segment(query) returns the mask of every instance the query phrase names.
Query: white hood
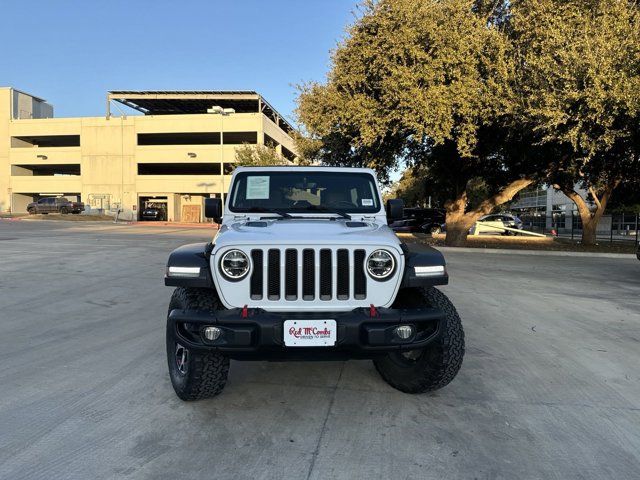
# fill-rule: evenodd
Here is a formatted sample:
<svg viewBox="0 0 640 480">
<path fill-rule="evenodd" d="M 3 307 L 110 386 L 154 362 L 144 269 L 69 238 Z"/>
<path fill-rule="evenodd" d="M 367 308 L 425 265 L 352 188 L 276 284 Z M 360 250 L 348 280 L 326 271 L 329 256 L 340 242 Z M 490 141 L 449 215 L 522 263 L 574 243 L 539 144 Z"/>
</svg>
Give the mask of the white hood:
<svg viewBox="0 0 640 480">
<path fill-rule="evenodd" d="M 401 241 L 387 225 L 374 222 L 362 222 L 355 220 L 318 218 L 316 219 L 306 218 L 304 219 L 271 219 L 255 221 L 249 221 L 245 220 L 223 225 L 214 241 L 216 250 L 229 246 L 252 245 L 300 245 L 304 244 L 323 245 L 386 245 L 399 247 Z"/>
</svg>

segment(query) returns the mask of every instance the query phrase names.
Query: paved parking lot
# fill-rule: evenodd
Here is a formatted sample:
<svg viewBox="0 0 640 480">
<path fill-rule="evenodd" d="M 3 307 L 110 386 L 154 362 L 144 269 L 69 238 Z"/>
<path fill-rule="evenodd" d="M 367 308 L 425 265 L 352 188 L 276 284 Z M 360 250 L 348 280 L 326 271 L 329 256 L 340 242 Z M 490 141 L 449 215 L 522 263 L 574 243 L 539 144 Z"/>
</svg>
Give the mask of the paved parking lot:
<svg viewBox="0 0 640 480">
<path fill-rule="evenodd" d="M 171 289 L 164 287 L 162 279 L 167 253 L 180 244 L 206 239 L 208 230 L 19 221 L 0 223 L 0 479 L 172 478 L 272 479 L 555 478 L 639 478 L 640 474 L 640 264 L 635 258 L 602 258 L 447 253 L 452 284 L 443 288 L 460 310 L 467 336 L 467 354 L 460 374 L 450 386 L 432 395 L 405 395 L 384 384 L 368 361 L 325 363 L 233 363 L 225 393 L 212 400 L 184 403 L 177 399 L 168 380 L 164 348 L 164 322 Z"/>
</svg>

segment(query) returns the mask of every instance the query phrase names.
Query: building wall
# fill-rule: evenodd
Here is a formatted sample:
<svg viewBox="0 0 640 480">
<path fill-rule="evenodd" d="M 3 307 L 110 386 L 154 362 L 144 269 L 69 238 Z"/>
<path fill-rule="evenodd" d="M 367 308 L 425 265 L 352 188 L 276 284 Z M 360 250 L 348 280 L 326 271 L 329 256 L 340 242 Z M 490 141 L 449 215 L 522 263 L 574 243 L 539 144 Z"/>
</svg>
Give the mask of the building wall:
<svg viewBox="0 0 640 480">
<path fill-rule="evenodd" d="M 573 216 L 577 216 L 577 208 L 574 202 L 562 192 L 547 185 L 544 185 L 539 187 L 527 189 L 519 193 L 516 201 L 511 204 L 511 209 L 517 212 L 526 213 L 538 216 L 544 220 L 543 222 L 546 229 L 551 229 L 555 227 L 571 229 L 571 220 L 573 211 Z M 577 184 L 574 189 L 586 200 L 588 197 L 587 192 Z M 564 215 L 563 225 L 558 225 L 558 215 Z"/>
<path fill-rule="evenodd" d="M 10 89 L 12 97 L 12 118 L 17 119 L 44 118 L 49 118 L 53 117 L 53 107 L 44 101 L 14 89 Z"/>
<path fill-rule="evenodd" d="M 104 208 L 111 210 L 123 209 L 123 218 L 134 218 L 139 210 L 141 197 L 167 196 L 169 220 L 179 221 L 183 211 L 182 205 L 202 204 L 205 197 L 224 194 L 228 188 L 230 175 L 211 174 L 183 175 L 138 175 L 139 164 L 218 164 L 235 162 L 236 145 L 138 145 L 138 134 L 150 133 L 233 132 L 257 132 L 257 143 L 264 143 L 265 132 L 286 149 L 294 151 L 293 139 L 262 113 L 239 113 L 223 117 L 219 115 L 183 115 L 104 117 L 25 119 L 14 119 L 11 113 L 11 89 L 0 89 L 0 211 L 24 212 L 28 199 L 50 194 L 79 195 L 82 200 L 93 209 Z M 80 146 L 34 146 L 25 139 L 56 136 L 80 136 Z M 51 165 L 62 166 L 66 169 L 80 168 L 80 175 L 43 176 L 30 174 L 30 170 L 41 171 Z"/>
<path fill-rule="evenodd" d="M 10 143 L 9 128 L 9 120 L 12 116 L 11 100 L 12 90 L 7 88 L 0 88 L 0 211 L 6 211 L 10 208 L 9 201 L 11 194 L 10 180 L 11 172 L 11 167 L 9 161 L 9 147 Z"/>
</svg>

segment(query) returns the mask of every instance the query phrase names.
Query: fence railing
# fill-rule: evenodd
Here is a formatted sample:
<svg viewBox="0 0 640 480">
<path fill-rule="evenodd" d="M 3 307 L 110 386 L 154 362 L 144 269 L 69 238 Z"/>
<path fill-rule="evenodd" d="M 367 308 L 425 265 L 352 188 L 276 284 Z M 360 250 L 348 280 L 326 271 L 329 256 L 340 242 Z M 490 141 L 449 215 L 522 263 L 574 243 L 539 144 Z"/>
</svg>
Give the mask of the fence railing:
<svg viewBox="0 0 640 480">
<path fill-rule="evenodd" d="M 574 239 L 579 239 L 582 234 L 582 222 L 580 216 L 576 212 L 571 211 L 567 212 L 554 212 L 543 214 L 523 214 L 519 216 L 523 223 L 524 229 L 544 233 L 556 232 L 558 236 Z M 599 222 L 596 233 L 596 237 L 599 242 L 633 242 L 637 245 L 640 239 L 640 213 L 624 213 L 603 215 Z"/>
</svg>

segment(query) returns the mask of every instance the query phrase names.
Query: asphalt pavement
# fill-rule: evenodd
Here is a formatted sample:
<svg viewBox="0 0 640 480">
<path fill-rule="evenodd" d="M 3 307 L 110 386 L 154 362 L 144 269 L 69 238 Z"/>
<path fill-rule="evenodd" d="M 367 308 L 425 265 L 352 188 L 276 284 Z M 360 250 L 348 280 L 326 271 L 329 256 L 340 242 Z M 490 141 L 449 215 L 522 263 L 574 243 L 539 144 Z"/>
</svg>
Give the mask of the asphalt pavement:
<svg viewBox="0 0 640 480">
<path fill-rule="evenodd" d="M 318 479 L 545 479 L 640 478 L 640 263 L 636 259 L 485 254 L 481 252 L 446 252 L 451 283 L 442 289 L 459 309 L 466 332 L 467 353 L 461 372 L 451 385 L 433 394 L 406 395 L 383 383 L 369 361 L 302 363 L 232 362 L 229 381 L 223 394 L 211 400 L 184 403 L 175 396 L 168 378 L 164 344 L 164 325 L 171 289 L 162 284 L 167 253 L 181 244 L 204 240 L 211 234 L 207 229 L 0 220 L 0 479 L 8 479 Z"/>
</svg>

